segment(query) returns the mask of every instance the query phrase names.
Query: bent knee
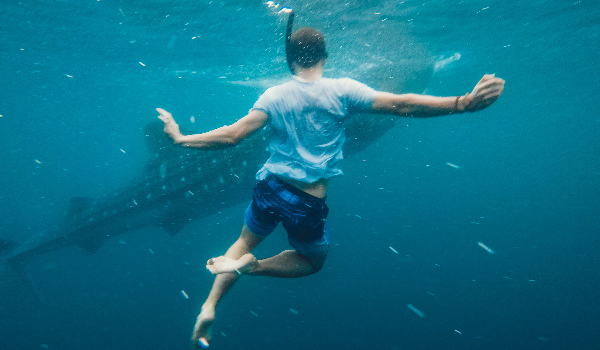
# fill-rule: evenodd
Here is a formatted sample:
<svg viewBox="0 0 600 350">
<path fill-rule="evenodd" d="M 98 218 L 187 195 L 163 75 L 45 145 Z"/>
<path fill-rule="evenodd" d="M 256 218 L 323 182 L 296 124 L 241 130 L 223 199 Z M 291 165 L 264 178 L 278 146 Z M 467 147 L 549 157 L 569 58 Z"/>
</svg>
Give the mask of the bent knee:
<svg viewBox="0 0 600 350">
<path fill-rule="evenodd" d="M 323 268 L 325 261 L 324 259 L 320 261 L 316 263 L 315 263 L 311 261 L 311 263 L 313 267 L 313 274 L 318 272 Z"/>
<path fill-rule="evenodd" d="M 306 256 L 306 257 L 312 266 L 313 268 L 312 274 L 316 273 L 322 269 L 325 263 L 327 255 L 327 251 L 326 250 L 323 254 L 308 256 Z"/>
</svg>

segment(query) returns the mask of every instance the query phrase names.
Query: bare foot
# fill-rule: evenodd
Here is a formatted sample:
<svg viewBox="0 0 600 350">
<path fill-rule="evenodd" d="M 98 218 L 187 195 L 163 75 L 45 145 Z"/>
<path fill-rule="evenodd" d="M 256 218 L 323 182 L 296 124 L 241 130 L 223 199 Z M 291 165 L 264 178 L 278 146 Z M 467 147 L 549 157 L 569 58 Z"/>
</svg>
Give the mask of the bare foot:
<svg viewBox="0 0 600 350">
<path fill-rule="evenodd" d="M 239 274 L 249 274 L 255 271 L 259 266 L 258 260 L 250 253 L 249 253 L 242 256 L 239 260 L 235 260 L 224 256 L 209 259 L 206 267 L 214 274 L 231 273 L 236 272 Z"/>
<path fill-rule="evenodd" d="M 200 349 L 200 346 L 198 344 L 198 340 L 203 339 L 203 343 L 208 347 L 208 343 L 211 338 L 211 327 L 215 317 L 215 311 L 214 307 L 205 307 L 203 306 L 200 314 L 198 315 L 193 334 L 191 341 L 192 341 L 192 349 Z"/>
</svg>

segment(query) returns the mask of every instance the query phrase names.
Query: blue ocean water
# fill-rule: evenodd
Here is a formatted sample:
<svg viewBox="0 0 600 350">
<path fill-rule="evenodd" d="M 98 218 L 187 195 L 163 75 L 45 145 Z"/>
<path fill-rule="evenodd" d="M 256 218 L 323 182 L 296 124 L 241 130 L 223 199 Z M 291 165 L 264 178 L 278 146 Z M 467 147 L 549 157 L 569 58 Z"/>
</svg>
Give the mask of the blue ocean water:
<svg viewBox="0 0 600 350">
<path fill-rule="evenodd" d="M 311 25 L 324 31 L 330 55 L 325 75 L 358 77 L 378 89 L 436 95 L 457 95 L 469 92 L 484 73 L 495 73 L 506 80 L 505 94 L 485 112 L 426 119 L 399 118 L 394 128 L 358 154 L 343 161 L 344 176 L 332 181 L 329 193 L 331 248 L 326 266 L 318 274 L 300 279 L 243 278 L 225 298 L 217 310 L 212 349 L 598 349 L 598 289 L 600 214 L 600 123 L 598 117 L 600 6 L 597 1 L 297 1 L 281 4 L 295 9 L 298 26 Z M 156 118 L 155 107 L 168 109 L 185 128 L 200 132 L 232 122 L 244 115 L 264 89 L 290 77 L 284 59 L 283 37 L 286 18 L 261 1 L 85 0 L 8 0 L 0 4 L 0 182 L 0 239 L 21 243 L 60 224 L 72 196 L 102 197 L 125 187 L 142 172 L 150 156 L 143 129 Z M 20 277 L 4 263 L 0 268 L 0 349 L 185 349 L 197 315 L 213 280 L 203 267 L 208 258 L 222 254 L 240 233 L 244 203 L 190 223 L 173 238 L 154 227 L 138 228 L 107 241 L 93 256 L 74 246 L 31 258 Z M 267 257 L 289 247 L 281 229 L 255 250 L 258 257 Z"/>
</svg>

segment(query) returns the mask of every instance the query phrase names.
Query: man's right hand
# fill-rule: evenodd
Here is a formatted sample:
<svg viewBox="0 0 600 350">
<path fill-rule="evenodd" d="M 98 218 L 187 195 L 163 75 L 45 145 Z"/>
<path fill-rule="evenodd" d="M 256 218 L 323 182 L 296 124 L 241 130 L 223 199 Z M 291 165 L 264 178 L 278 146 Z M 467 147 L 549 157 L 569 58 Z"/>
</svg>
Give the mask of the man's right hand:
<svg viewBox="0 0 600 350">
<path fill-rule="evenodd" d="M 179 127 L 170 113 L 165 110 L 160 108 L 156 108 L 156 110 L 160 115 L 157 117 L 164 122 L 164 132 L 168 134 L 176 143 L 179 138 L 183 136 L 180 131 Z"/>
</svg>

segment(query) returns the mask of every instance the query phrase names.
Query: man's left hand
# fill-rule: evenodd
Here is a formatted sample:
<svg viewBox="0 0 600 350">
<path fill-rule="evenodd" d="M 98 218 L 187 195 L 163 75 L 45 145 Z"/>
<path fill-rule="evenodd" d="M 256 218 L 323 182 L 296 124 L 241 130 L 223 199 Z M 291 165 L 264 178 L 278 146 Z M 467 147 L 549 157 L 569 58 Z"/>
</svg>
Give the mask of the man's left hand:
<svg viewBox="0 0 600 350">
<path fill-rule="evenodd" d="M 485 74 L 477 84 L 471 93 L 466 95 L 464 99 L 464 110 L 471 112 L 477 111 L 488 107 L 498 99 L 503 92 L 505 82 L 502 78 L 498 78 L 493 74 Z"/>
</svg>

